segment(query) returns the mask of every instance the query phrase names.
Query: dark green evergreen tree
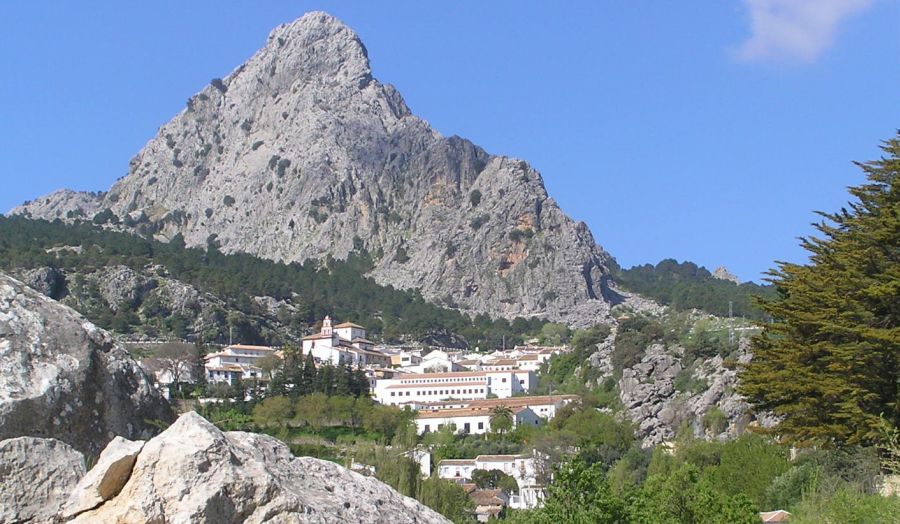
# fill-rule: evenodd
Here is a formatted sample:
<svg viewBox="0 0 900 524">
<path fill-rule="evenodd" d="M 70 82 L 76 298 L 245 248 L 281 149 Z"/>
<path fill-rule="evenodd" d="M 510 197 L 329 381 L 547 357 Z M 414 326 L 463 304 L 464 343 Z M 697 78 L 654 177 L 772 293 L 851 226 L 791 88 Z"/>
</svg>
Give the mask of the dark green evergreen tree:
<svg viewBox="0 0 900 524">
<path fill-rule="evenodd" d="M 296 386 L 300 395 L 306 395 L 318 391 L 323 391 L 317 388 L 317 378 L 318 372 L 316 367 L 315 360 L 311 352 L 306 355 L 301 375 L 297 381 Z"/>
<path fill-rule="evenodd" d="M 370 387 L 369 380 L 364 370 L 360 369 L 356 369 L 353 373 L 352 382 L 352 394 L 357 397 L 369 397 Z"/>
<path fill-rule="evenodd" d="M 335 373 L 335 367 L 329 363 L 326 363 L 317 370 L 315 390 L 330 396 L 334 393 Z"/>
<path fill-rule="evenodd" d="M 761 304 L 764 310 L 774 319 L 754 341 L 754 358 L 741 375 L 740 391 L 759 409 L 770 410 L 783 419 L 773 431 L 786 441 L 803 445 L 845 445 L 878 443 L 880 415 L 896 427 L 900 424 L 898 405 L 898 361 L 900 357 L 900 186 L 900 139 L 894 138 L 883 145 L 887 158 L 859 165 L 867 174 L 867 183 L 849 189 L 855 200 L 835 214 L 819 213 L 825 220 L 815 226 L 822 236 L 802 239 L 802 246 L 811 254 L 808 265 L 779 262 L 779 268 L 770 272 L 772 282 L 777 286 L 779 298 Z"/>
<path fill-rule="evenodd" d="M 334 390 L 334 394 L 340 396 L 350 396 L 352 393 L 351 385 L 352 375 L 352 369 L 348 363 L 344 363 L 339 368 L 335 369 Z"/>
</svg>

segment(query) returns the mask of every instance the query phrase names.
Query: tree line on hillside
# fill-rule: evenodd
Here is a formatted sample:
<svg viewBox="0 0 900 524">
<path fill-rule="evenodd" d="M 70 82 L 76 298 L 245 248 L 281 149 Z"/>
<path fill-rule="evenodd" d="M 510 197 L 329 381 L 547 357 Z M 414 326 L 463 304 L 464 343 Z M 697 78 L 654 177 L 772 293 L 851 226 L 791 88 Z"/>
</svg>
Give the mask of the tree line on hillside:
<svg viewBox="0 0 900 524">
<path fill-rule="evenodd" d="M 732 306 L 731 312 L 735 316 L 758 320 L 764 319 L 764 313 L 755 304 L 754 297 L 771 297 L 775 294 L 772 286 L 763 286 L 750 282 L 740 284 L 715 278 L 707 269 L 690 262 L 680 263 L 673 259 L 665 259 L 655 265 L 647 264 L 614 271 L 616 280 L 627 289 L 653 299 L 677 310 L 699 309 L 718 316 L 727 317 L 729 313 L 729 302 Z"/>
<path fill-rule="evenodd" d="M 122 265 L 138 270 L 153 265 L 162 266 L 171 277 L 224 298 L 230 307 L 247 314 L 256 314 L 251 296 L 267 296 L 294 301 L 297 308 L 296 325 L 300 330 L 308 330 L 327 314 L 335 318 L 350 319 L 367 327 L 370 337 L 388 342 L 423 341 L 459 336 L 471 347 L 487 348 L 522 342 L 526 336 L 540 331 L 545 321 L 541 319 L 493 319 L 483 314 L 471 317 L 458 311 L 437 306 L 426 301 L 418 291 L 397 289 L 380 285 L 364 274 L 373 268 L 372 256 L 358 249 L 345 260 L 331 259 L 284 264 L 246 254 L 222 254 L 215 238 L 211 237 L 205 249 L 187 248 L 180 234 L 167 244 L 126 233 L 107 230 L 89 222 L 63 223 L 58 220 L 52 222 L 15 217 L 0 217 L 0 266 L 6 270 L 47 266 L 72 271 L 89 271 L 107 266 Z M 61 246 L 80 246 L 82 251 L 66 250 L 47 251 Z M 256 339 L 247 342 L 267 343 L 272 341 Z M 108 323 L 113 322 L 115 315 L 109 314 Z"/>
</svg>

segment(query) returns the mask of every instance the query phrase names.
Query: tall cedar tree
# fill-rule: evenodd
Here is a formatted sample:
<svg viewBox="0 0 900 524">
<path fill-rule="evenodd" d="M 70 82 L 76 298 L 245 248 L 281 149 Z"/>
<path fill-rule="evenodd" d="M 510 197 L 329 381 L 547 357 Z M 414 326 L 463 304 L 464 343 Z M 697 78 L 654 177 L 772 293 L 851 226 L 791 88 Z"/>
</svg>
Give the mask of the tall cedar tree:
<svg viewBox="0 0 900 524">
<path fill-rule="evenodd" d="M 771 431 L 785 441 L 800 445 L 838 446 L 877 443 L 880 437 L 879 424 L 880 415 L 896 427 L 900 424 L 898 405 L 898 362 L 900 358 L 900 208 L 900 135 L 882 144 L 887 158 L 858 165 L 867 175 L 867 183 L 848 189 L 856 200 L 836 214 L 819 213 L 825 220 L 815 226 L 823 238 L 804 238 L 801 245 L 811 253 L 808 265 L 779 262 L 779 268 L 769 272 L 769 281 L 777 286 L 779 297 L 760 305 L 773 319 L 753 341 L 754 358 L 741 373 L 740 391 L 760 410 L 770 410 L 782 419 Z"/>
</svg>

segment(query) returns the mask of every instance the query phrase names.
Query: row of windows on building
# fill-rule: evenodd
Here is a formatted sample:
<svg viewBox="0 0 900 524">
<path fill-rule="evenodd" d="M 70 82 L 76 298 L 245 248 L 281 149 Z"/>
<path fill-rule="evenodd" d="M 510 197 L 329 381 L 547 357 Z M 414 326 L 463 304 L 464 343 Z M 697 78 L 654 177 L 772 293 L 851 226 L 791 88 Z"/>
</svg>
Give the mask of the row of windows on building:
<svg viewBox="0 0 900 524">
<path fill-rule="evenodd" d="M 242 374 L 240 372 L 218 371 L 210 371 L 209 376 L 210 378 L 233 375 L 238 376 Z M 250 377 L 255 377 L 257 376 L 256 372 L 250 372 Z"/>
<path fill-rule="evenodd" d="M 468 434 L 471 430 L 470 423 L 466 422 L 463 426 L 463 432 Z M 484 430 L 484 422 L 478 422 L 476 427 L 480 430 Z M 424 426 L 424 432 L 427 433 L 431 431 L 431 427 L 429 423 Z M 444 424 L 437 424 L 437 430 L 440 431 L 444 426 Z M 456 425 L 454 423 L 449 425 L 455 429 Z"/>
<path fill-rule="evenodd" d="M 399 382 L 402 384 L 424 383 L 447 382 L 461 382 L 482 381 L 485 377 L 477 376 L 472 377 L 444 377 L 421 379 L 403 379 Z"/>
<path fill-rule="evenodd" d="M 423 395 L 448 395 L 471 394 L 483 394 L 485 390 L 483 388 L 479 389 L 464 389 L 442 390 L 429 390 L 418 392 Z M 390 396 L 404 396 L 404 392 L 395 392 L 391 391 Z M 405 396 L 410 396 L 411 392 L 406 390 Z M 395 393 L 400 393 L 396 395 Z"/>
</svg>

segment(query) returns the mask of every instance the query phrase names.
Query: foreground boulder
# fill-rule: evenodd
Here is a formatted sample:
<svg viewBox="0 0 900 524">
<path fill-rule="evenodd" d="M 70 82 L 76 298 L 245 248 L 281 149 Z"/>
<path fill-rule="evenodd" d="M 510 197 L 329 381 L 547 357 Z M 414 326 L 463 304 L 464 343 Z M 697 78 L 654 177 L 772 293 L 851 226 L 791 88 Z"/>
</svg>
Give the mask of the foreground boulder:
<svg viewBox="0 0 900 524">
<path fill-rule="evenodd" d="M 85 473 L 84 457 L 76 450 L 59 440 L 27 437 L 22 437 L 0 441 L 0 522 L 7 523 L 27 522 L 32 523 L 53 522 L 59 508 L 67 499 L 78 481 Z"/>
<path fill-rule="evenodd" d="M 139 366 L 109 334 L 87 321 L 75 311 L 47 297 L 5 274 L 0 273 L 0 438 L 27 436 L 56 438 L 87 454 L 96 456 L 116 434 L 132 439 L 146 439 L 153 435 L 156 428 L 149 422 L 157 420 L 167 422 L 173 419 L 171 408 L 153 387 Z"/>
<path fill-rule="evenodd" d="M 112 522 L 125 523 L 164 522 L 257 523 L 261 522 L 284 523 L 308 522 L 325 523 L 448 523 L 447 519 L 413 499 L 403 496 L 378 480 L 355 473 L 335 464 L 317 459 L 293 457 L 286 445 L 269 436 L 240 432 L 222 432 L 194 412 L 181 416 L 170 428 L 142 445 L 117 441 L 111 444 L 117 450 L 109 456 L 123 457 L 125 449 L 140 448 L 130 474 L 125 475 L 120 467 L 123 460 L 103 460 L 80 482 L 66 507 L 66 521 L 81 523 Z M 84 509 L 85 493 L 100 495 L 96 509 L 76 513 Z M 120 468 L 115 475 L 107 474 L 106 469 L 116 465 Z M 105 479 L 107 483 L 104 488 L 99 485 Z"/>
</svg>

